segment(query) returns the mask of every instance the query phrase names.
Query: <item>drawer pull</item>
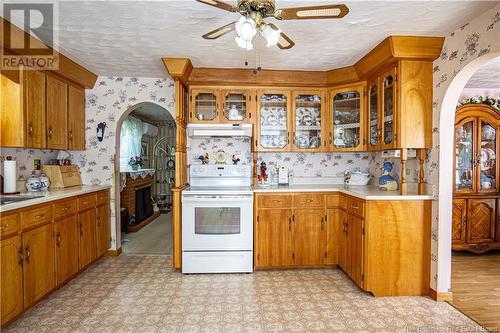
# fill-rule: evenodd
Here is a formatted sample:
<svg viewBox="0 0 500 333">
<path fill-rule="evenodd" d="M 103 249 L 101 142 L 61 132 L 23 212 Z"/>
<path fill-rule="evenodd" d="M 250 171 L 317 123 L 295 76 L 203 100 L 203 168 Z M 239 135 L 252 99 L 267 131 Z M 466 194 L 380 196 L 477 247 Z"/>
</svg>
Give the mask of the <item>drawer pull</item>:
<svg viewBox="0 0 500 333">
<path fill-rule="evenodd" d="M 81 203 L 84 205 L 88 205 L 88 201 L 85 201 Z"/>
<path fill-rule="evenodd" d="M 2 226 L 0 226 L 0 230 L 7 229 L 9 225 L 10 224 L 6 224 Z"/>
<path fill-rule="evenodd" d="M 43 219 L 41 218 L 45 217 L 45 214 L 38 214 L 37 216 L 36 214 L 34 218 L 38 220 L 39 219 Z"/>
<path fill-rule="evenodd" d="M 25 252 L 26 256 L 25 259 L 26 263 L 29 263 L 30 259 L 30 250 L 29 245 L 25 248 Z"/>
<path fill-rule="evenodd" d="M 311 203 L 315 201 L 312 199 L 308 199 L 307 198 L 306 203 Z"/>
<path fill-rule="evenodd" d="M 70 207 L 68 206 L 64 206 L 63 209 L 63 211 L 68 211 Z"/>
<path fill-rule="evenodd" d="M 358 209 L 359 207 L 356 203 L 356 206 L 354 203 L 353 205 L 352 203 L 351 208 Z"/>
<path fill-rule="evenodd" d="M 271 201 L 274 203 L 280 203 L 281 201 L 282 200 L 278 200 L 276 199 Z"/>
<path fill-rule="evenodd" d="M 98 200 L 104 200 L 104 197 L 102 196 L 98 198 L 100 199 Z"/>
</svg>

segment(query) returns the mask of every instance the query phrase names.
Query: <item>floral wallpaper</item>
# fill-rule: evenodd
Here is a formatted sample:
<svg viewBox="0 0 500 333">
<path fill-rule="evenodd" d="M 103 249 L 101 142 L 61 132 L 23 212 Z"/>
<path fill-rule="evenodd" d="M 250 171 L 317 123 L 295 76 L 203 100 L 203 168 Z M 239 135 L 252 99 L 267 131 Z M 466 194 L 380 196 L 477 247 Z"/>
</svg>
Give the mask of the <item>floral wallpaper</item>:
<svg viewBox="0 0 500 333">
<path fill-rule="evenodd" d="M 86 151 L 75 151 L 71 152 L 72 163 L 79 165 L 83 183 L 91 185 L 112 185 L 111 196 L 111 211 L 112 249 L 116 249 L 116 244 L 120 242 L 120 235 L 116 235 L 115 219 L 115 179 L 114 164 L 116 153 L 116 137 L 118 121 L 134 106 L 140 103 L 149 102 L 157 104 L 163 107 L 175 118 L 175 92 L 173 80 L 168 78 L 105 77 L 99 76 L 93 89 L 86 91 Z M 97 136 L 97 125 L 104 121 L 106 125 L 103 141 L 98 141 Z"/>
<path fill-rule="evenodd" d="M 240 163 L 245 165 L 252 164 L 252 156 L 250 148 L 250 138 L 188 138 L 187 148 L 188 156 L 188 164 L 202 164 L 198 157 L 207 153 L 209 156 L 209 164 L 215 164 L 213 156 L 215 152 L 221 149 L 225 151 L 227 155 L 227 164 L 231 164 L 231 157 L 233 154 L 240 158 Z"/>
<path fill-rule="evenodd" d="M 428 155 L 426 162 L 426 180 L 435 187 L 436 199 L 439 198 L 438 188 L 439 178 L 440 120 L 443 100 L 448 89 L 455 76 L 470 62 L 488 53 L 500 51 L 500 5 L 497 6 L 471 21 L 463 25 L 446 37 L 440 58 L 434 62 L 433 93 L 433 148 Z M 439 240 L 439 209 L 452 209 L 448 207 L 439 207 L 439 201 L 434 201 L 433 206 L 433 212 L 431 238 L 431 287 L 440 292 L 447 291 L 450 287 L 451 276 L 448 268 L 450 257 L 450 253 L 439 253 L 438 241 L 450 242 L 450 239 Z"/>
</svg>

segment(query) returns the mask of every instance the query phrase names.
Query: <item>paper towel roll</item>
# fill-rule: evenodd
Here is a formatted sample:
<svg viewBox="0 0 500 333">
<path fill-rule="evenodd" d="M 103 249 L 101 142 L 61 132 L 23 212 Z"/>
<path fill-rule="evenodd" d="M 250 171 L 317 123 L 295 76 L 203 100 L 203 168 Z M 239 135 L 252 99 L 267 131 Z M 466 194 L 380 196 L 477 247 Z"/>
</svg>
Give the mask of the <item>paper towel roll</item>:
<svg viewBox="0 0 500 333">
<path fill-rule="evenodd" d="M 3 192 L 7 193 L 11 193 L 16 192 L 17 170 L 16 161 L 14 160 L 5 160 L 4 163 L 3 167 L 4 185 Z"/>
</svg>

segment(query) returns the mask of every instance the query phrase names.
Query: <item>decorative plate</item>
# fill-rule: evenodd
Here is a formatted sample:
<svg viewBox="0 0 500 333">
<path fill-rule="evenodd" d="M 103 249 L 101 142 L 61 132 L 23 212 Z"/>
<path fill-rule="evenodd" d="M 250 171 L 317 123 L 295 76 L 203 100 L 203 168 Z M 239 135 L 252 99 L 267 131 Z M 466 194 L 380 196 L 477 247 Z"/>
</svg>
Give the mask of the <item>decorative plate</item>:
<svg viewBox="0 0 500 333">
<path fill-rule="evenodd" d="M 227 159 L 227 155 L 225 151 L 223 150 L 218 150 L 218 151 L 214 153 L 214 159 L 216 164 L 225 164 L 225 163 Z"/>
<path fill-rule="evenodd" d="M 166 165 L 169 170 L 171 170 L 175 168 L 175 162 L 171 159 L 169 160 L 168 160 Z"/>
</svg>

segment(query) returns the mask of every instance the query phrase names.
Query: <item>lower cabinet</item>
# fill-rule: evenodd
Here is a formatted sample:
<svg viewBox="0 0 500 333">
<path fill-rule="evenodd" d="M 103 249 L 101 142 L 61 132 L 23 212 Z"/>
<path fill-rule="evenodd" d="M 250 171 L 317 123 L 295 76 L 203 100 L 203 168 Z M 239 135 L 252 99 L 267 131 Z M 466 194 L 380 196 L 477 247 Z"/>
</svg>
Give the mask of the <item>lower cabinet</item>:
<svg viewBox="0 0 500 333">
<path fill-rule="evenodd" d="M 452 210 L 452 250 L 465 250 L 477 253 L 481 253 L 500 248 L 500 220 L 499 203 L 500 199 L 496 197 L 480 197 L 475 196 L 471 197 L 458 197 L 453 199 Z"/>
<path fill-rule="evenodd" d="M 67 280 L 77 273 L 79 269 L 79 243 L 78 220 L 77 215 L 73 215 L 55 222 L 56 262 L 56 283 L 59 285 Z"/>
<path fill-rule="evenodd" d="M 81 269 L 90 264 L 97 256 L 96 231 L 96 210 L 97 209 L 93 208 L 86 211 L 79 213 L 78 217 L 79 237 L 79 268 Z"/>
<path fill-rule="evenodd" d="M 351 214 L 347 214 L 345 233 L 345 241 L 343 242 L 345 257 L 345 272 L 358 286 L 362 287 L 363 285 L 362 259 L 363 239 L 363 226 L 364 220 Z"/>
<path fill-rule="evenodd" d="M 97 256 L 99 257 L 105 254 L 110 247 L 110 205 L 106 204 L 97 207 L 96 210 L 97 215 L 96 224 L 96 236 Z"/>
<path fill-rule="evenodd" d="M 314 266 L 323 265 L 325 260 L 325 217 L 323 209 L 295 209 L 294 214 L 293 232 L 294 238 L 294 264 L 300 266 Z"/>
<path fill-rule="evenodd" d="M 255 254 L 255 265 L 258 267 L 284 267 L 293 265 L 292 230 L 292 209 L 266 209 L 259 212 L 256 225 L 256 233 Z"/>
<path fill-rule="evenodd" d="M 53 228 L 53 224 L 49 224 L 23 233 L 22 238 L 24 257 L 23 275 L 24 303 L 24 307 L 28 307 L 45 295 L 55 287 L 55 254 Z"/>
<path fill-rule="evenodd" d="M 23 311 L 23 258 L 21 252 L 21 236 L 17 235 L 1 241 L 0 252 L 1 261 L 0 265 L 1 271 L 1 301 L 0 305 L 1 315 L 1 323 L 2 325 L 18 315 Z"/>
</svg>

